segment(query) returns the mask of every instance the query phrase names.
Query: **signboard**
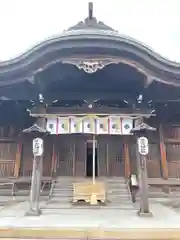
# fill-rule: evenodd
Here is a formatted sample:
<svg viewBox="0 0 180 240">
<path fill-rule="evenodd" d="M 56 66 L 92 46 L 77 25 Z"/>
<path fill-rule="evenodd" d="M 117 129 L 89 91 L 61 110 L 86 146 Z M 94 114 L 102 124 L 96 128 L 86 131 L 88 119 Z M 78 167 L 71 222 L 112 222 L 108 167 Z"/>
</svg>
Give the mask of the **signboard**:
<svg viewBox="0 0 180 240">
<path fill-rule="evenodd" d="M 33 152 L 34 156 L 42 156 L 43 152 L 44 152 L 43 143 L 43 139 L 39 138 L 35 138 L 33 141 Z"/>
<path fill-rule="evenodd" d="M 149 152 L 149 148 L 148 139 L 145 137 L 140 137 L 138 140 L 138 150 L 141 155 L 147 155 Z"/>
</svg>

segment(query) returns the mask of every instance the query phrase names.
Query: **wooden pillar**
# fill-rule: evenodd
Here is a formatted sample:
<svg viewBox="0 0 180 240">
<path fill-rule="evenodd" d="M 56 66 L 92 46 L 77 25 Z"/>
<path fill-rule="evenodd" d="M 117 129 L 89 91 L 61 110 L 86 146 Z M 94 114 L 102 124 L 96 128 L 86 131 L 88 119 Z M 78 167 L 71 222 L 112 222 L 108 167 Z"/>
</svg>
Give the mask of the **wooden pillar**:
<svg viewBox="0 0 180 240">
<path fill-rule="evenodd" d="M 14 177 L 18 178 L 19 176 L 20 169 L 21 159 L 22 148 L 22 144 L 20 141 L 17 145 L 16 157 L 15 161 L 14 172 Z"/>
<path fill-rule="evenodd" d="M 164 179 L 168 179 L 168 167 L 167 160 L 166 151 L 166 147 L 164 141 L 164 139 L 163 128 L 161 124 L 159 129 L 160 143 L 160 150 L 161 162 L 162 172 L 162 176 Z"/>
<path fill-rule="evenodd" d="M 53 141 L 53 146 L 52 157 L 51 170 L 51 176 L 54 176 L 55 172 L 55 171 L 56 165 L 55 167 L 56 162 L 56 158 L 55 145 L 55 141 Z"/>
<path fill-rule="evenodd" d="M 30 199 L 30 207 L 27 213 L 25 214 L 28 216 L 39 216 L 42 212 L 39 205 L 40 199 L 41 182 L 42 178 L 43 162 L 43 155 L 41 156 L 35 156 L 34 154 L 33 164 L 33 168 L 31 184 Z M 46 134 L 46 119 L 43 117 L 37 119 L 37 124 L 34 125 L 28 129 L 24 130 L 25 131 L 30 133 L 37 132 L 35 138 L 39 135 L 41 136 Z M 42 105 L 40 106 L 39 107 L 39 113 L 45 113 L 46 111 L 45 107 Z M 34 126 L 35 129 L 33 130 L 32 130 Z"/>
<path fill-rule="evenodd" d="M 131 172 L 130 167 L 130 161 L 129 150 L 129 146 L 128 142 L 125 142 L 124 145 L 124 154 L 125 168 L 125 176 L 127 179 L 130 175 L 130 170 Z"/>
</svg>

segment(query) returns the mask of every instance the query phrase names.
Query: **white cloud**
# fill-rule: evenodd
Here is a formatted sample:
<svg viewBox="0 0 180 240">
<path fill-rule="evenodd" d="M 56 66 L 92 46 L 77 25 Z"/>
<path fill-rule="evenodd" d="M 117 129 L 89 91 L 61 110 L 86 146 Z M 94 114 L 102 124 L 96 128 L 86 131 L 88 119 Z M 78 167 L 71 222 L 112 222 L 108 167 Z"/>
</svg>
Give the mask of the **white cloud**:
<svg viewBox="0 0 180 240">
<path fill-rule="evenodd" d="M 1 0 L 0 3 L 0 59 L 4 60 L 15 57 L 33 45 L 40 41 L 42 41 L 49 36 L 60 33 L 65 29 L 75 24 L 79 21 L 84 19 L 87 15 L 87 6 L 88 0 Z M 180 61 L 180 32 L 179 28 L 180 18 L 179 12 L 180 6 L 180 1 L 178 0 L 122 0 L 94 0 L 94 15 L 101 21 L 117 30 L 122 34 L 128 35 L 152 47 L 155 51 L 172 60 Z"/>
</svg>

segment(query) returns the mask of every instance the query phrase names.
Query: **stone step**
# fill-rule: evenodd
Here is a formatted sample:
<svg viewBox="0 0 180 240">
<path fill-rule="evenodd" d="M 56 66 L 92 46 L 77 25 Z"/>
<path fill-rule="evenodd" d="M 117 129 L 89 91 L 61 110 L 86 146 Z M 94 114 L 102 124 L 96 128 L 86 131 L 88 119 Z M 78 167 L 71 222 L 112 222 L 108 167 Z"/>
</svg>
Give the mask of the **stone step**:
<svg viewBox="0 0 180 240">
<path fill-rule="evenodd" d="M 51 198 L 50 203 L 62 203 L 60 204 L 65 203 L 63 204 L 71 203 L 72 202 L 72 198 L 65 198 L 67 199 L 59 198 L 61 199 L 57 198 Z"/>
<path fill-rule="evenodd" d="M 54 190 L 54 187 L 52 191 L 55 192 L 60 192 L 64 193 L 69 192 L 73 192 L 73 189 L 59 189 L 55 188 Z"/>
<path fill-rule="evenodd" d="M 64 183 L 65 184 L 57 184 L 57 183 L 53 186 L 56 188 L 73 188 L 73 184 L 70 184 L 68 185 Z"/>
<path fill-rule="evenodd" d="M 67 196 L 71 195 L 72 197 L 73 193 L 74 192 L 54 192 L 53 190 L 52 195 L 59 196 Z"/>
<path fill-rule="evenodd" d="M 107 184 L 106 186 L 109 188 L 116 188 L 114 189 L 119 188 L 127 188 L 127 185 L 125 184 Z"/>
<path fill-rule="evenodd" d="M 83 205 L 78 205 L 74 206 L 71 204 L 61 204 L 57 205 L 53 204 L 50 204 L 46 206 L 48 207 L 42 208 L 43 214 L 49 213 L 50 214 L 58 214 L 71 215 L 82 216 L 80 215 L 84 214 L 84 211 L 87 211 L 88 216 L 90 215 L 94 215 L 94 212 L 91 212 L 92 208 L 94 210 L 102 210 L 102 211 L 114 209 L 130 210 L 134 210 L 137 208 L 132 204 L 125 204 L 109 205 L 111 204 L 104 206 L 97 205 L 99 206 Z M 80 208 L 83 211 L 79 211 Z"/>
<path fill-rule="evenodd" d="M 53 189 L 53 190 L 60 191 L 73 191 L 73 188 L 64 188 L 66 187 L 60 188 L 56 187 L 54 188 Z"/>
<path fill-rule="evenodd" d="M 108 186 L 113 186 L 111 187 L 116 186 L 125 186 L 123 185 L 127 186 L 127 184 L 123 182 L 110 182 L 112 183 L 109 182 L 105 184 Z"/>
<path fill-rule="evenodd" d="M 117 198 L 118 196 L 118 198 L 130 196 L 128 193 L 126 194 L 121 194 L 111 195 L 107 194 L 107 197 L 112 198 Z"/>
<path fill-rule="evenodd" d="M 126 188 L 120 188 L 114 189 L 110 188 L 109 190 L 108 188 L 108 193 L 112 193 L 114 194 L 126 192 L 129 190 Z"/>
</svg>

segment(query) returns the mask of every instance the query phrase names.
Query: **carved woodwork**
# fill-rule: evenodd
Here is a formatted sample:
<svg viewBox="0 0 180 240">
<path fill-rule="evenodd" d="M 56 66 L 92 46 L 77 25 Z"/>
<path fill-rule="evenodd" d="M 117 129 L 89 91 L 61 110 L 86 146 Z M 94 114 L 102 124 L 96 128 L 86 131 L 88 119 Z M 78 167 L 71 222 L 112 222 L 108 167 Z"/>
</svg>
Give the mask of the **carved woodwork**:
<svg viewBox="0 0 180 240">
<path fill-rule="evenodd" d="M 61 62 L 63 63 L 75 65 L 78 69 L 82 70 L 87 73 L 90 74 L 97 72 L 97 71 L 102 69 L 108 65 L 116 63 L 114 64 L 116 64 L 119 62 L 116 60 L 113 61 L 113 58 L 111 61 L 107 60 L 95 60 L 89 59 L 91 60 L 65 60 Z"/>
</svg>

